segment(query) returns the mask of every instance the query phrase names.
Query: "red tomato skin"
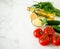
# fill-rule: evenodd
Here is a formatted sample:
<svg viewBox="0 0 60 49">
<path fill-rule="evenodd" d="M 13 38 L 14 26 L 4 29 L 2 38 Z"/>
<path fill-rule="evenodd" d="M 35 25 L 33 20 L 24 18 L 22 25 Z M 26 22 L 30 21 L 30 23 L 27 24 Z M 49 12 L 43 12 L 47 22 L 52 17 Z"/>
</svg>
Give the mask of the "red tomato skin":
<svg viewBox="0 0 60 49">
<path fill-rule="evenodd" d="M 37 38 L 41 37 L 43 33 L 42 29 L 40 28 L 36 28 L 38 29 L 34 30 L 33 35 Z"/>
<path fill-rule="evenodd" d="M 43 40 L 43 38 L 44 38 L 46 34 L 43 34 L 39 39 L 39 43 L 44 46 L 48 45 L 49 43 L 50 45 L 50 40 L 48 36 L 47 35 L 46 39 Z"/>
<path fill-rule="evenodd" d="M 60 36 L 55 34 L 54 34 L 52 38 L 52 43 L 53 45 L 58 46 L 60 45 Z M 56 39 L 56 36 L 58 36 L 58 39 Z"/>
<path fill-rule="evenodd" d="M 50 26 L 46 26 L 44 29 L 44 33 L 48 34 L 50 36 L 54 34 L 54 29 Z"/>
</svg>

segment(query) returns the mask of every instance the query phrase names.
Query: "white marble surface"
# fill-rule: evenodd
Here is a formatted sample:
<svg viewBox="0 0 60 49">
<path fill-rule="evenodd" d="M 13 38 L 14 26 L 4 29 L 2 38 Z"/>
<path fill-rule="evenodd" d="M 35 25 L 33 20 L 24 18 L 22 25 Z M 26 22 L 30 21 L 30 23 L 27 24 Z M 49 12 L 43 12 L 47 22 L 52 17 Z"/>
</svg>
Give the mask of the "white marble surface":
<svg viewBox="0 0 60 49">
<path fill-rule="evenodd" d="M 38 42 L 38 39 L 35 38 L 32 33 L 35 28 L 31 23 L 29 17 L 29 13 L 26 9 L 28 5 L 29 6 L 35 2 L 32 1 L 36 1 L 38 0 L 35 0 L 0 0 L 0 49 L 60 49 L 60 46 L 52 46 L 52 45 L 44 47 L 45 46 L 41 46 Z M 55 0 L 54 4 L 55 4 L 56 7 L 60 9 L 60 5 L 59 7 L 60 3 L 59 4 L 60 0 Z M 54 0 L 47 0 L 46 1 L 51 1 L 53 3 Z M 44 1 L 45 1 L 45 0 L 43 0 L 41 1 Z M 37 1 L 40 1 L 40 0 Z"/>
</svg>

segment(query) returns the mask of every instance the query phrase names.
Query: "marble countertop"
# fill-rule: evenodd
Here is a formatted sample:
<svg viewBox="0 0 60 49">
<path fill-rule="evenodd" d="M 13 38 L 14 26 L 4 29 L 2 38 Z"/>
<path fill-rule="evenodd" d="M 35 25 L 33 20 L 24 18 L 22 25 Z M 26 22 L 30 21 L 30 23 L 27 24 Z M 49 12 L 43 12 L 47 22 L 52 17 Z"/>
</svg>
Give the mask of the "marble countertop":
<svg viewBox="0 0 60 49">
<path fill-rule="evenodd" d="M 40 45 L 38 42 L 38 40 L 34 38 L 33 34 L 32 33 L 35 27 L 32 25 L 29 19 L 29 13 L 26 9 L 26 8 L 34 3 L 33 1 L 38 1 L 36 0 L 0 0 L 0 49 L 60 49 L 60 46 L 51 46 L 53 45 L 49 46 L 45 46 L 45 47 Z M 58 0 L 55 0 L 54 5 L 58 8 L 60 9 L 59 5 L 60 3 L 59 4 L 60 0 L 56 1 Z M 47 1 L 51 1 L 53 3 L 54 0 L 46 0 Z M 43 1 L 45 1 L 45 0 L 41 0 Z M 40 1 L 42 1 L 40 0 L 38 0 Z"/>
</svg>

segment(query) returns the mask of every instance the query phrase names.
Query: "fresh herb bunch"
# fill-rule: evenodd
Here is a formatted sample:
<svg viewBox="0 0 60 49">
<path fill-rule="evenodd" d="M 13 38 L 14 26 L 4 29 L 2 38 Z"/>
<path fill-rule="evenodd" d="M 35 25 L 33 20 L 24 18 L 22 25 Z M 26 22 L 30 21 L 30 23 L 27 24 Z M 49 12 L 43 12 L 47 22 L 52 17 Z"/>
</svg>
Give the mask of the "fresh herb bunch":
<svg viewBox="0 0 60 49">
<path fill-rule="evenodd" d="M 38 3 L 33 5 L 33 7 L 42 9 L 47 12 L 51 13 L 55 13 L 57 15 L 55 16 L 60 16 L 60 10 L 55 8 L 52 4 L 51 2 L 40 2 Z"/>
</svg>

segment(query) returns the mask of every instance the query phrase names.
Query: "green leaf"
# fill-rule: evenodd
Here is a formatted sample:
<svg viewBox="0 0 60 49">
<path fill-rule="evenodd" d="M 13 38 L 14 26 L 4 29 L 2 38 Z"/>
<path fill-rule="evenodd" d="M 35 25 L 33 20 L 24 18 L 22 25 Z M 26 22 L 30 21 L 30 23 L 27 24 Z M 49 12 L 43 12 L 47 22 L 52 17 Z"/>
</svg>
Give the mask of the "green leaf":
<svg viewBox="0 0 60 49">
<path fill-rule="evenodd" d="M 40 2 L 38 3 L 33 5 L 33 7 L 42 9 L 46 11 L 47 12 L 51 13 L 55 13 L 57 17 L 58 15 L 60 18 L 60 10 L 55 8 L 52 4 L 51 2 Z"/>
</svg>

